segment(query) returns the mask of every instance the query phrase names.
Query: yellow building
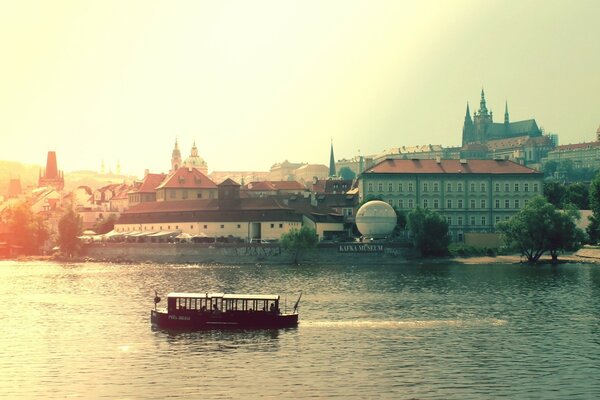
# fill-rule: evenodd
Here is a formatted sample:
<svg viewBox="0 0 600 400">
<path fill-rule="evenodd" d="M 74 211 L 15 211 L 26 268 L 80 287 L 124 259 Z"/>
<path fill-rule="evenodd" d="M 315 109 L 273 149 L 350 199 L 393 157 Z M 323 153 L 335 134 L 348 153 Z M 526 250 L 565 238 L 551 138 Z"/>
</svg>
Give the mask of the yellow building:
<svg viewBox="0 0 600 400">
<path fill-rule="evenodd" d="M 240 198 L 240 185 L 229 179 L 218 185 L 218 195 L 211 199 L 170 200 L 141 203 L 131 207 L 121 215 L 115 226 L 116 232 L 145 239 L 157 237 L 166 232 L 182 232 L 194 237 L 224 238 L 231 237 L 247 241 L 258 239 L 277 240 L 285 233 L 294 228 L 298 229 L 305 223 L 315 228 L 321 240 L 332 232 L 344 233 L 344 220 L 342 215 L 329 208 L 311 206 L 310 199 L 301 199 L 294 195 L 290 196 L 291 200 L 273 197 L 259 198 Z"/>
<path fill-rule="evenodd" d="M 165 178 L 156 188 L 156 201 L 170 201 L 194 199 L 217 199 L 217 185 L 198 169 L 191 167 L 181 167 Z"/>
</svg>

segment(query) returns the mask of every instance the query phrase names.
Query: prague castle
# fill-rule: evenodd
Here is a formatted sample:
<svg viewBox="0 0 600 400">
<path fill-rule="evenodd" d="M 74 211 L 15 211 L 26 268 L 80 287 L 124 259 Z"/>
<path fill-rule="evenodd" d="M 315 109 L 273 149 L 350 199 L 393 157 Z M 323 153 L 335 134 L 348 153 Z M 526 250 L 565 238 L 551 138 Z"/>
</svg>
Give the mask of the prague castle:
<svg viewBox="0 0 600 400">
<path fill-rule="evenodd" d="M 508 104 L 505 105 L 504 121 L 500 123 L 493 121 L 493 112 L 487 108 L 484 92 L 482 88 L 481 95 L 480 106 L 479 110 L 474 113 L 472 119 L 470 112 L 469 105 L 467 104 L 465 119 L 463 126 L 462 141 L 463 146 L 472 143 L 479 143 L 484 144 L 492 140 L 506 139 L 525 136 L 530 137 L 537 137 L 542 135 L 542 132 L 534 119 L 512 122 L 509 121 Z"/>
</svg>

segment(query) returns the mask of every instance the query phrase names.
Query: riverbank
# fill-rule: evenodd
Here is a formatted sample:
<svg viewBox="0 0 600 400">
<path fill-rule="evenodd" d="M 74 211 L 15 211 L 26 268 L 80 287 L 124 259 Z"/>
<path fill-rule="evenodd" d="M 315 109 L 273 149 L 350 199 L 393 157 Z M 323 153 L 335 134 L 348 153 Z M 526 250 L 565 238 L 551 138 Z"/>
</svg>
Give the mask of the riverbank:
<svg viewBox="0 0 600 400">
<path fill-rule="evenodd" d="M 269 246 L 272 250 L 266 250 L 266 246 L 255 245 L 262 250 L 253 249 L 251 254 L 239 254 L 239 249 L 234 256 L 216 257 L 214 254 L 207 259 L 206 257 L 182 260 L 181 257 L 160 257 L 160 260 L 145 251 L 141 252 L 135 252 L 131 258 L 122 253 L 91 252 L 87 251 L 85 254 L 69 258 L 59 254 L 51 255 L 27 256 L 20 256 L 11 260 L 24 262 L 31 261 L 46 261 L 76 263 L 87 262 L 98 262 L 121 263 L 125 264 L 142 262 L 170 264 L 177 263 L 187 264 L 191 263 L 241 265 L 272 264 L 291 264 L 291 255 L 285 253 L 280 250 L 273 250 L 278 246 Z M 526 259 L 516 254 L 507 255 L 425 258 L 420 257 L 413 252 L 405 252 L 401 254 L 397 251 L 393 254 L 375 256 L 366 254 L 354 255 L 350 257 L 342 257 L 332 253 L 331 249 L 323 252 L 318 249 L 310 252 L 299 262 L 304 265 L 317 264 L 342 263 L 359 264 L 409 264 L 454 263 L 467 265 L 488 264 L 527 264 Z M 587 246 L 574 253 L 560 255 L 558 260 L 559 264 L 572 263 L 591 263 L 600 264 L 600 248 Z M 543 255 L 537 264 L 551 264 L 552 260 L 549 255 Z"/>
</svg>

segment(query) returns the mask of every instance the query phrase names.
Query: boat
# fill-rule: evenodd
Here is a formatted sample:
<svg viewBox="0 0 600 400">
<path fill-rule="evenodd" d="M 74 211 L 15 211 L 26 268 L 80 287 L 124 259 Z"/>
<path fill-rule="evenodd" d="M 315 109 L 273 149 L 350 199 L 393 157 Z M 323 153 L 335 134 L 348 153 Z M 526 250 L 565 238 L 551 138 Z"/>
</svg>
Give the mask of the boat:
<svg viewBox="0 0 600 400">
<path fill-rule="evenodd" d="M 151 311 L 151 322 L 153 326 L 165 329 L 202 330 L 215 329 L 273 329 L 293 327 L 298 326 L 298 307 L 302 293 L 298 298 L 291 313 L 280 311 L 280 295 L 249 294 L 198 293 L 171 292 L 167 296 L 167 303 L 166 308 L 158 308 L 157 304 L 162 300 L 155 292 L 154 307 Z"/>
</svg>

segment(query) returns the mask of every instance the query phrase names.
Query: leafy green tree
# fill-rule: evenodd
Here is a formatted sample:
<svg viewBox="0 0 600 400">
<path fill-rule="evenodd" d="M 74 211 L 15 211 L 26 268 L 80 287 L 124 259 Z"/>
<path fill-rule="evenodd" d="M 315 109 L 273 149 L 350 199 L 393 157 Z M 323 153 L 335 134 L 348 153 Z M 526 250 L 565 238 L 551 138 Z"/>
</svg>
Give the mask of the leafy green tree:
<svg viewBox="0 0 600 400">
<path fill-rule="evenodd" d="M 592 212 L 592 216 L 589 218 L 590 222 L 587 228 L 587 233 L 589 238 L 592 243 L 597 243 L 600 239 L 600 172 L 594 178 L 591 183 L 589 189 L 589 198 L 590 208 Z"/>
<path fill-rule="evenodd" d="M 569 204 L 575 205 L 578 209 L 582 210 L 586 210 L 590 209 L 589 196 L 589 185 L 579 182 L 567 185 L 563 199 L 562 207 L 560 208 L 565 208 Z"/>
<path fill-rule="evenodd" d="M 397 208 L 398 207 L 393 207 L 396 214 L 397 220 L 397 221 L 393 234 L 396 237 L 401 235 L 401 232 L 405 230 L 407 223 L 407 214 L 403 211 Z"/>
<path fill-rule="evenodd" d="M 555 261 L 559 251 L 575 249 L 581 242 L 584 233 L 575 226 L 576 210 L 570 209 L 565 212 L 560 211 L 543 197 L 536 196 L 518 213 L 514 215 L 507 221 L 500 222 L 497 227 L 507 245 L 516 249 L 525 256 L 530 264 L 536 263 L 545 252 L 550 252 Z"/>
<path fill-rule="evenodd" d="M 407 226 L 413 239 L 414 246 L 420 251 L 423 256 L 440 256 L 448 254 L 448 246 L 450 242 L 450 237 L 448 233 L 448 225 L 446 220 L 438 213 L 430 210 L 418 207 L 408 213 Z"/>
<path fill-rule="evenodd" d="M 292 254 L 294 258 L 294 264 L 297 265 L 302 254 L 307 250 L 316 247 L 318 241 L 318 237 L 314 229 L 305 225 L 304 225 L 299 229 L 294 228 L 281 236 L 280 243 L 281 246 Z"/>
<path fill-rule="evenodd" d="M 345 167 L 340 168 L 339 173 L 340 177 L 345 180 L 353 180 L 356 176 L 355 172 L 351 169 L 349 167 L 345 166 Z"/>
<path fill-rule="evenodd" d="M 583 231 L 577 227 L 575 222 L 581 218 L 579 211 L 572 204 L 563 211 L 558 211 L 551 215 L 553 228 L 550 233 L 548 251 L 550 252 L 553 262 L 557 262 L 559 252 L 578 250 L 581 246 L 585 239 L 585 235 Z"/>
<path fill-rule="evenodd" d="M 575 169 L 573 160 L 567 159 L 566 160 L 562 160 L 559 164 L 557 170 L 558 175 L 564 179 L 569 180 L 571 180 Z"/>
<path fill-rule="evenodd" d="M 548 201 L 556 207 L 561 207 L 566 193 L 565 185 L 555 180 L 551 180 L 544 183 L 543 191 L 544 195 Z"/>
<path fill-rule="evenodd" d="M 49 237 L 49 233 L 42 216 L 34 214 L 27 203 L 23 202 L 15 206 L 3 210 L 1 218 L 7 225 L 11 235 L 9 240 L 10 244 L 18 246 L 21 248 L 24 254 L 38 254 L 46 241 Z"/>
<path fill-rule="evenodd" d="M 107 218 L 97 221 L 93 229 L 97 234 L 104 234 L 109 232 L 113 230 L 116 219 L 116 215 L 112 214 L 107 217 Z"/>
<path fill-rule="evenodd" d="M 554 160 L 550 160 L 550 161 L 545 162 L 543 166 L 543 171 L 546 177 L 553 177 L 558 168 L 558 162 Z"/>
<path fill-rule="evenodd" d="M 81 234 L 82 230 L 82 219 L 73 209 L 69 209 L 61 218 L 58 225 L 59 235 L 58 241 L 62 252 L 68 256 L 71 257 L 79 251 L 80 242 L 78 238 Z"/>
</svg>

